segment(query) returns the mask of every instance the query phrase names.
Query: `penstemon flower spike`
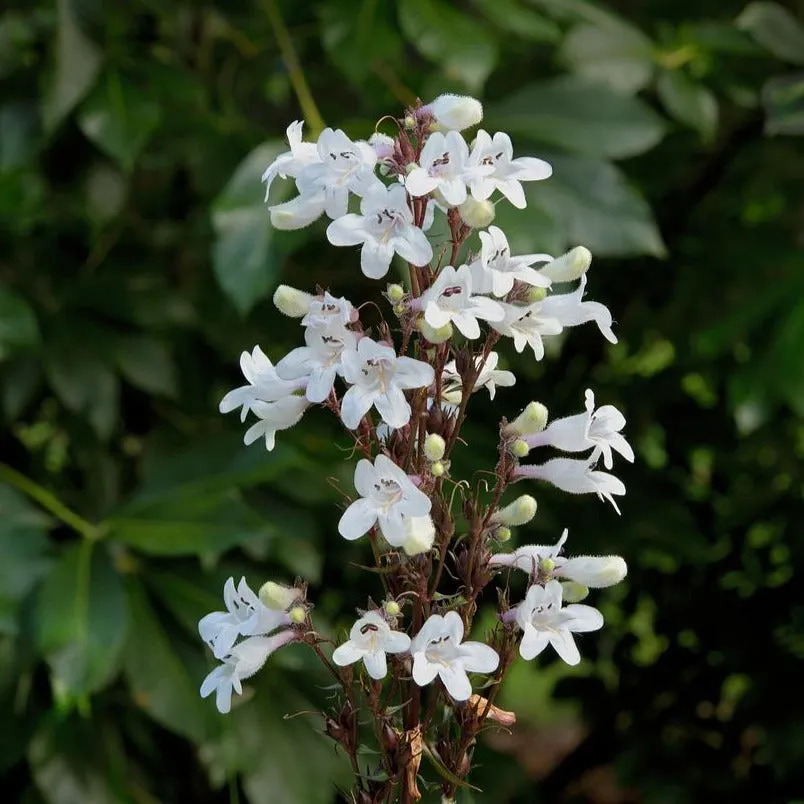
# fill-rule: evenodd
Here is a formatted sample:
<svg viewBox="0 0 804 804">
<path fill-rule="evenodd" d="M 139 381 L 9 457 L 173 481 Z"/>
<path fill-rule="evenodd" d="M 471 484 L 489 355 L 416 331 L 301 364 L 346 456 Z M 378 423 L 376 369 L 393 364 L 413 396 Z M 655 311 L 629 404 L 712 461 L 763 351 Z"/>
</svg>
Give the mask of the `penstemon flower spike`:
<svg viewBox="0 0 804 804">
<path fill-rule="evenodd" d="M 555 258 L 548 254 L 512 255 L 505 232 L 493 224 L 495 203 L 528 204 L 522 183 L 546 180 L 553 172 L 547 161 L 515 154 L 510 137 L 503 132 L 466 134 L 484 115 L 479 100 L 446 94 L 428 104 L 407 109 L 397 121 L 396 136 L 376 132 L 366 140 L 352 140 L 341 130 L 325 129 L 315 142 L 304 142 L 300 121 L 286 130 L 290 149 L 265 168 L 266 190 L 277 180 L 294 180 L 298 193 L 270 210 L 271 223 L 277 228 L 300 228 L 325 215 L 331 219 L 326 236 L 333 246 L 361 248 L 355 267 L 370 279 L 383 280 L 395 258 L 407 264 L 407 283 L 382 284 L 377 293 L 390 303 L 386 321 L 372 330 L 360 315 L 360 307 L 332 292 L 278 286 L 273 300 L 280 313 L 300 322 L 302 343 L 273 363 L 258 345 L 240 357 L 246 384 L 225 394 L 219 410 L 257 418 L 244 433 L 246 444 L 263 437 L 270 451 L 279 432 L 295 425 L 310 407 L 322 407 L 336 414 L 363 454 L 354 469 L 354 493 L 338 518 L 337 531 L 375 562 L 364 608 L 330 652 L 317 630 L 305 586 L 265 582 L 256 596 L 244 579 L 225 583 L 224 609 L 202 618 L 198 630 L 219 663 L 202 683 L 201 696 L 214 695 L 219 711 L 228 713 L 247 682 L 278 649 L 298 642 L 312 649 L 338 684 L 333 710 L 323 713 L 325 730 L 349 758 L 356 777 L 349 801 L 365 804 L 418 801 L 422 753 L 433 755 L 446 771 L 439 778 L 442 800 L 450 802 L 472 769 L 472 746 L 485 721 L 512 724 L 516 717 L 493 704 L 512 662 L 538 658 L 548 646 L 568 665 L 582 661 L 576 636 L 603 628 L 603 617 L 595 607 L 580 603 L 591 591 L 621 582 L 628 570 L 621 556 L 564 556 L 566 530 L 557 543 L 503 548 L 519 529 L 538 523 L 537 486 L 502 503 L 513 483 L 541 479 L 571 494 L 594 493 L 613 504 L 626 488 L 613 471 L 616 456 L 633 462 L 634 452 L 623 434 L 625 416 L 611 404 L 597 405 L 593 391 L 586 388 L 584 412 L 550 420 L 545 405 L 535 401 L 500 427 L 500 440 L 492 487 L 451 476 L 451 452 L 459 447 L 472 396 L 485 388 L 491 398 L 517 381 L 497 349 L 508 338 L 516 354 L 528 349 L 541 361 L 545 341 L 583 323 L 594 322 L 605 339 L 616 344 L 611 312 L 602 304 L 584 299 L 592 257 L 583 245 Z M 469 637 L 481 600 L 500 606 L 493 631 Z M 524 600 L 508 602 L 509 571 L 522 570 L 528 577 Z M 435 215 L 445 215 L 450 244 L 432 244 L 427 233 Z M 381 585 L 383 597 L 379 607 L 370 597 Z M 365 755 L 378 755 L 378 762 L 366 764 Z M 519 463 L 532 452 L 537 462 Z"/>
</svg>

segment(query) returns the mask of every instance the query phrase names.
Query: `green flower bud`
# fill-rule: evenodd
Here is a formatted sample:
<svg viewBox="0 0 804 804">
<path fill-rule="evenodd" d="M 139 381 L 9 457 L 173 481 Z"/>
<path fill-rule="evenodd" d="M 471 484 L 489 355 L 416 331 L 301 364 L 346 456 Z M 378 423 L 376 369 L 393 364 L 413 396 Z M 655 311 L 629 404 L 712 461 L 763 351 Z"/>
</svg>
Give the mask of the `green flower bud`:
<svg viewBox="0 0 804 804">
<path fill-rule="evenodd" d="M 445 439 L 437 434 L 428 434 L 424 442 L 424 453 L 428 460 L 432 462 L 439 461 L 444 455 L 446 447 Z"/>
<path fill-rule="evenodd" d="M 589 591 L 588 587 L 572 581 L 561 582 L 563 593 L 562 598 L 565 603 L 576 603 L 585 599 L 588 595 Z"/>
<path fill-rule="evenodd" d="M 294 587 L 290 587 L 270 581 L 267 581 L 260 589 L 258 595 L 261 601 L 267 608 L 275 610 L 287 610 L 300 596 L 300 591 Z"/>
<path fill-rule="evenodd" d="M 449 322 L 443 326 L 438 328 L 434 328 L 428 324 L 422 316 L 417 320 L 416 325 L 419 330 L 426 339 L 428 341 L 433 344 L 440 344 L 445 342 L 451 338 L 453 334 L 452 324 Z"/>
<path fill-rule="evenodd" d="M 521 526 L 531 521 L 535 516 L 537 509 L 537 502 L 531 495 L 522 495 L 508 505 L 494 513 L 492 517 L 492 521 L 506 526 Z"/>
<path fill-rule="evenodd" d="M 495 204 L 488 200 L 480 201 L 469 195 L 464 203 L 459 205 L 458 209 L 462 220 L 470 227 L 476 229 L 480 229 L 485 228 L 492 223 L 495 217 Z"/>
<path fill-rule="evenodd" d="M 589 269 L 592 259 L 592 254 L 585 246 L 578 246 L 543 266 L 540 272 L 556 283 L 569 282 L 579 279 Z"/>
<path fill-rule="evenodd" d="M 306 619 L 307 613 L 304 607 L 300 606 L 295 606 L 289 610 L 289 616 L 292 623 L 297 624 L 303 623 Z"/>
<path fill-rule="evenodd" d="M 532 435 L 541 431 L 545 428 L 548 418 L 548 412 L 546 407 L 542 403 L 533 401 L 529 403 L 519 416 L 510 422 L 506 430 L 509 435 L 518 436 Z"/>
<path fill-rule="evenodd" d="M 273 296 L 273 303 L 280 312 L 285 315 L 292 318 L 300 318 L 307 314 L 309 305 L 313 298 L 311 294 L 287 285 L 279 285 L 276 290 Z"/>
<path fill-rule="evenodd" d="M 529 452 L 529 446 L 523 439 L 518 439 L 511 443 L 509 448 L 511 453 L 518 458 L 523 458 L 527 456 Z"/>
<path fill-rule="evenodd" d="M 437 478 L 442 476 L 446 473 L 446 468 L 444 464 L 440 461 L 436 461 L 431 464 L 430 470 L 432 475 Z"/>
<path fill-rule="evenodd" d="M 527 303 L 536 303 L 544 300 L 547 294 L 547 289 L 540 287 L 533 287 L 528 290 L 526 298 Z"/>
<path fill-rule="evenodd" d="M 401 301 L 405 294 L 403 286 L 399 284 L 389 284 L 387 288 L 387 294 L 390 301 L 395 303 Z"/>
<path fill-rule="evenodd" d="M 398 616 L 401 611 L 399 604 L 394 600 L 387 600 L 384 604 L 384 609 L 387 615 L 393 617 Z"/>
<path fill-rule="evenodd" d="M 502 526 L 496 529 L 494 535 L 496 539 L 500 542 L 506 542 L 510 540 L 512 535 L 511 530 L 507 527 Z"/>
</svg>

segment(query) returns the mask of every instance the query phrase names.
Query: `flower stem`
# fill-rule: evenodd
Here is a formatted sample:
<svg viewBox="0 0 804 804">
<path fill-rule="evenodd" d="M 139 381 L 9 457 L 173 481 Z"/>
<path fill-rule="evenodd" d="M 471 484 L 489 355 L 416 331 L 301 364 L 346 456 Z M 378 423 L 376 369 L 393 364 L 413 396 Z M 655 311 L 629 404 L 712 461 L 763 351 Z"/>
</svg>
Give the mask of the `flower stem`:
<svg viewBox="0 0 804 804">
<path fill-rule="evenodd" d="M 86 539 L 95 540 L 102 535 L 99 528 L 86 520 L 63 504 L 54 494 L 34 481 L 5 464 L 0 463 L 0 482 L 4 482 L 22 492 L 38 503 L 64 524 L 71 528 Z"/>
</svg>

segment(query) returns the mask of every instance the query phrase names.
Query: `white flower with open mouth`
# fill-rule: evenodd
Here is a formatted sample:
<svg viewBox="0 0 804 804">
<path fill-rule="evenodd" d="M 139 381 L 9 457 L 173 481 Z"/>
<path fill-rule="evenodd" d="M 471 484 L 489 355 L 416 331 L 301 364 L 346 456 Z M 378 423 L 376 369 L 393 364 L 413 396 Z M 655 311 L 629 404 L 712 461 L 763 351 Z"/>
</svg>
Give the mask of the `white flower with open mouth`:
<svg viewBox="0 0 804 804">
<path fill-rule="evenodd" d="M 412 676 L 418 686 L 427 686 L 438 676 L 451 696 L 457 701 L 467 701 L 472 693 L 472 687 L 466 672 L 493 673 L 499 663 L 499 656 L 492 648 L 482 643 L 473 641 L 463 642 L 464 626 L 458 612 L 450 611 L 443 616 L 436 614 L 430 616 L 412 642 L 410 650 L 413 660 Z"/>
<path fill-rule="evenodd" d="M 611 503 L 617 513 L 621 513 L 612 495 L 624 495 L 626 491 L 624 484 L 616 476 L 594 469 L 596 461 L 554 458 L 541 465 L 520 465 L 513 473 L 518 477 L 525 477 L 547 481 L 562 490 L 572 494 L 594 493 Z"/>
<path fill-rule="evenodd" d="M 360 497 L 349 505 L 339 521 L 338 532 L 348 540 L 357 540 L 377 524 L 390 545 L 403 545 L 407 537 L 403 516 L 422 517 L 430 514 L 431 502 L 427 495 L 418 489 L 403 470 L 384 454 L 379 454 L 373 464 L 367 459 L 361 459 L 357 465 L 354 477 L 354 485 Z"/>
<path fill-rule="evenodd" d="M 332 656 L 333 662 L 339 666 L 348 666 L 362 659 L 369 676 L 376 680 L 383 679 L 387 673 L 386 653 L 402 653 L 409 649 L 411 641 L 407 634 L 392 630 L 386 620 L 376 612 L 370 611 L 355 622 L 350 631 L 349 640 L 337 647 Z"/>
<path fill-rule="evenodd" d="M 296 178 L 308 166 L 321 160 L 315 143 L 302 141 L 303 121 L 295 121 L 288 126 L 286 133 L 290 150 L 279 154 L 263 173 L 262 180 L 266 186 L 265 198 L 267 202 L 273 180 L 278 176 L 284 179 L 289 177 Z"/>
<path fill-rule="evenodd" d="M 587 278 L 585 274 L 581 276 L 578 288 L 570 293 L 560 294 L 550 294 L 541 303 L 541 314 L 558 320 L 564 328 L 577 326 L 592 321 L 596 323 L 601 333 L 609 342 L 616 344 L 618 340 L 612 329 L 613 320 L 611 313 L 607 307 L 601 303 L 592 301 L 583 301 Z"/>
<path fill-rule="evenodd" d="M 511 371 L 497 369 L 500 355 L 496 352 L 490 352 L 472 388 L 472 394 L 483 388 L 487 389 L 491 400 L 495 398 L 497 387 L 512 387 L 516 381 L 515 375 Z M 462 397 L 462 380 L 457 370 L 456 360 L 452 360 L 445 365 L 442 377 L 442 399 L 452 405 L 459 405 Z M 482 355 L 475 358 L 475 365 L 479 364 L 482 360 Z"/>
<path fill-rule="evenodd" d="M 552 580 L 543 587 L 535 583 L 529 588 L 524 601 L 516 607 L 516 622 L 524 632 L 520 646 L 520 655 L 527 660 L 531 660 L 541 653 L 548 645 L 552 645 L 560 657 L 569 665 L 577 665 L 581 658 L 572 634 L 598 630 L 603 626 L 604 620 L 602 614 L 595 608 L 581 604 L 572 604 L 562 607 L 562 586 L 558 581 Z"/>
<path fill-rule="evenodd" d="M 239 636 L 266 635 L 280 627 L 290 623 L 289 615 L 284 611 L 268 609 L 249 586 L 243 577 L 236 588 L 232 577 L 226 581 L 224 588 L 224 600 L 226 611 L 217 611 L 206 615 L 199 621 L 198 628 L 201 638 L 208 644 L 216 658 L 220 659 L 227 655 Z"/>
<path fill-rule="evenodd" d="M 422 149 L 419 161 L 420 165 L 415 166 L 405 178 L 404 185 L 411 197 L 420 197 L 437 190 L 449 205 L 458 206 L 466 200 L 467 194 L 464 171 L 469 152 L 466 142 L 457 131 L 449 131 L 445 134 L 436 131 L 430 135 Z"/>
<path fill-rule="evenodd" d="M 289 628 L 269 637 L 260 636 L 250 637 L 237 644 L 223 659 L 223 663 L 211 671 L 204 680 L 200 689 L 201 698 L 205 698 L 216 692 L 216 705 L 219 712 L 225 714 L 230 712 L 232 693 L 242 694 L 242 682 L 259 671 L 273 652 L 299 638 L 298 633 Z"/>
<path fill-rule="evenodd" d="M 506 316 L 500 304 L 483 296 L 473 296 L 471 269 L 466 264 L 456 268 L 448 265 L 442 269 L 431 286 L 421 295 L 419 302 L 424 310 L 425 321 L 433 328 L 438 329 L 451 322 L 467 339 L 476 339 L 481 335 L 478 320 L 500 321 Z"/>
<path fill-rule="evenodd" d="M 487 200 L 497 188 L 516 208 L 522 209 L 526 207 L 526 198 L 520 182 L 546 179 L 552 175 L 552 167 L 546 161 L 531 157 L 513 158 L 513 149 L 510 137 L 506 133 L 498 132 L 491 137 L 486 131 L 480 129 L 477 133 L 473 147 L 467 163 L 467 174 L 472 195 L 479 200 Z"/>
<path fill-rule="evenodd" d="M 562 325 L 556 318 L 546 315 L 543 310 L 543 302 L 538 302 L 533 304 L 525 306 L 501 303 L 505 316 L 503 320 L 490 322 L 491 327 L 503 335 L 513 338 L 515 350 L 519 353 L 523 351 L 526 345 L 530 346 L 537 361 L 544 357 L 544 346 L 542 336 L 559 334 L 562 330 Z"/>
<path fill-rule="evenodd" d="M 293 394 L 269 403 L 257 401 L 252 407 L 252 411 L 259 420 L 248 429 L 244 435 L 244 444 L 248 446 L 260 439 L 264 439 L 266 450 L 271 451 L 275 448 L 275 437 L 277 432 L 293 427 L 299 421 L 310 404 L 309 400 L 304 396 Z"/>
<path fill-rule="evenodd" d="M 593 448 L 589 461 L 596 460 L 601 454 L 606 468 L 611 469 L 613 465 L 612 449 L 617 452 L 630 462 L 634 461 L 634 451 L 621 432 L 627 421 L 617 408 L 611 405 L 606 405 L 595 410 L 595 398 L 592 389 L 587 389 L 585 393 L 585 404 L 586 412 L 555 420 L 544 431 L 528 436 L 525 440 L 530 448 L 548 445 L 565 452 L 582 452 Z"/>
<path fill-rule="evenodd" d="M 535 287 L 548 288 L 552 282 L 544 273 L 531 267 L 533 263 L 551 261 L 552 256 L 540 253 L 516 256 L 512 256 L 507 238 L 499 227 L 489 226 L 487 231 L 478 232 L 482 244 L 480 258 L 472 263 L 472 276 L 476 293 L 492 293 L 497 297 L 503 297 L 511 291 L 516 280 Z"/>
<path fill-rule="evenodd" d="M 382 418 L 390 427 L 397 428 L 407 424 L 411 415 L 411 409 L 402 390 L 427 387 L 434 382 L 434 368 L 425 362 L 404 356 L 398 358 L 392 347 L 378 343 L 367 337 L 362 337 L 358 343 L 356 350 L 344 351 L 341 356 L 343 377 L 351 386 L 345 393 L 341 403 L 341 418 L 348 429 L 355 429 L 364 415 L 374 406 Z"/>
<path fill-rule="evenodd" d="M 399 184 L 387 188 L 381 185 L 369 192 L 361 201 L 361 214 L 345 214 L 332 222 L 327 229 L 327 236 L 331 244 L 338 246 L 352 246 L 362 244 L 361 255 L 361 270 L 368 278 L 379 279 L 387 274 L 394 253 L 416 266 L 423 266 L 429 263 L 433 255 L 432 248 L 424 232 L 413 223 L 413 216 L 408 206 L 406 189 Z"/>
</svg>

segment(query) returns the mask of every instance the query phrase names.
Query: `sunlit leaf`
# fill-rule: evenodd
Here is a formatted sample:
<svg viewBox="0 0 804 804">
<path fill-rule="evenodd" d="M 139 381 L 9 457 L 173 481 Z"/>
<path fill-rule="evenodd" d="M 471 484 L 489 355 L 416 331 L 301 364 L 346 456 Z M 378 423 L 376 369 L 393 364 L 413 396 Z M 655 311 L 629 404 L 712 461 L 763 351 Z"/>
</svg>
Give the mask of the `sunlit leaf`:
<svg viewBox="0 0 804 804">
<path fill-rule="evenodd" d="M 804 65 L 804 23 L 783 6 L 773 2 L 752 2 L 741 12 L 736 21 L 737 26 L 747 31 L 765 48 L 780 59 L 796 64 Z"/>
</svg>

